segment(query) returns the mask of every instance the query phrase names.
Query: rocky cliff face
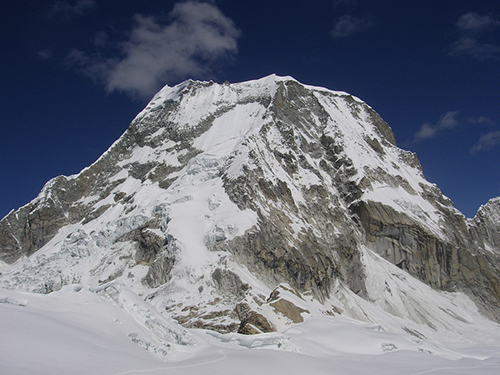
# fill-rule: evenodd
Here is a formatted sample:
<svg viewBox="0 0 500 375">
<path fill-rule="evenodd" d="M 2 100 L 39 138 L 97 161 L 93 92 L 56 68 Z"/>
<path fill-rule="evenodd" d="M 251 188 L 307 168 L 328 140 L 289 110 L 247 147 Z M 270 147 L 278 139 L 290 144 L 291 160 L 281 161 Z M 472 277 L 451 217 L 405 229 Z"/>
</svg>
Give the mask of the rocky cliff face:
<svg viewBox="0 0 500 375">
<path fill-rule="evenodd" d="M 297 323 L 308 310 L 289 300 L 318 301 L 326 314 L 346 314 L 363 320 L 376 320 L 371 305 L 390 315 L 411 320 L 399 326 L 416 334 L 409 324 L 431 326 L 450 318 L 449 308 L 423 307 L 418 316 L 408 310 L 426 302 L 410 295 L 405 277 L 414 277 L 437 291 L 464 292 L 491 318 L 499 319 L 495 312 L 500 306 L 500 201 L 496 198 L 481 208 L 475 218 L 468 221 L 436 187 L 425 180 L 416 155 L 398 148 L 390 127 L 367 104 L 348 94 L 304 85 L 288 77 L 269 76 L 260 80 L 236 84 L 187 81 L 175 87 L 165 87 L 135 119 L 121 138 L 94 164 L 77 175 L 50 180 L 36 199 L 0 221 L 0 258 L 10 266 L 2 270 L 0 286 L 47 293 L 73 283 L 84 283 L 93 287 L 116 285 L 129 289 L 187 327 L 203 327 L 225 332 L 259 333 L 279 329 L 282 320 Z M 383 270 L 375 277 L 374 268 Z"/>
<path fill-rule="evenodd" d="M 476 215 L 470 222 L 470 230 L 473 241 L 480 244 L 479 246 L 484 248 L 493 252 L 497 252 L 500 247 L 500 198 L 495 198 L 490 200 L 487 204 L 481 206 Z"/>
</svg>

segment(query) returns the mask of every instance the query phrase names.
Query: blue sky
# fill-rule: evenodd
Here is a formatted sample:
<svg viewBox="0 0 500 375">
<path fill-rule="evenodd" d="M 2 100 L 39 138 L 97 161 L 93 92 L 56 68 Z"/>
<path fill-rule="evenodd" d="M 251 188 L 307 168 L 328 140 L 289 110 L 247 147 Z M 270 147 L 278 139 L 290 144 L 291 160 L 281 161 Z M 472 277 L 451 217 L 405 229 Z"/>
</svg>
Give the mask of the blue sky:
<svg viewBox="0 0 500 375">
<path fill-rule="evenodd" d="M 51 177 L 77 173 L 97 159 L 125 130 L 130 122 L 159 88 L 166 84 L 173 85 L 187 78 L 236 82 L 259 78 L 269 74 L 290 75 L 304 83 L 348 92 L 367 102 L 386 120 L 395 132 L 399 146 L 417 153 L 428 180 L 437 184 L 466 216 L 472 217 L 479 206 L 500 193 L 500 1 L 422 0 L 331 0 L 325 1 L 257 0 L 249 1 L 61 0 L 55 1 L 27 0 L 2 2 L 0 73 L 1 77 L 0 217 L 32 200 Z"/>
</svg>

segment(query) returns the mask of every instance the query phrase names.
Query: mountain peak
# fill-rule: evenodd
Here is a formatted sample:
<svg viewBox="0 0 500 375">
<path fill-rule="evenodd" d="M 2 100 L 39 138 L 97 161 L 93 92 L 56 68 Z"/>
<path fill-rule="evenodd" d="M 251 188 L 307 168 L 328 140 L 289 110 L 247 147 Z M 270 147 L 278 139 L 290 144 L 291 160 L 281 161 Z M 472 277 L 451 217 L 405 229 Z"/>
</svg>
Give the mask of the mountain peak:
<svg viewBox="0 0 500 375">
<path fill-rule="evenodd" d="M 465 313 L 480 316 L 469 308 L 476 302 L 483 313 L 494 319 L 500 303 L 499 253 L 495 226 L 486 220 L 467 221 L 433 183 L 426 182 L 416 155 L 397 147 L 391 128 L 370 106 L 349 94 L 302 84 L 292 78 L 271 75 L 258 80 L 231 84 L 188 80 L 173 87 L 164 86 L 123 134 L 99 160 L 77 175 L 50 180 L 38 198 L 0 221 L 0 259 L 10 265 L 1 271 L 0 287 L 50 294 L 69 284 L 83 284 L 114 300 L 129 292 L 146 299 L 157 309 L 187 328 L 205 328 L 220 332 L 256 333 L 282 330 L 319 312 L 378 322 L 391 331 L 438 339 L 443 331 L 457 339 L 455 331 L 468 332 L 462 339 L 472 338 L 465 319 L 454 318 Z"/>
</svg>

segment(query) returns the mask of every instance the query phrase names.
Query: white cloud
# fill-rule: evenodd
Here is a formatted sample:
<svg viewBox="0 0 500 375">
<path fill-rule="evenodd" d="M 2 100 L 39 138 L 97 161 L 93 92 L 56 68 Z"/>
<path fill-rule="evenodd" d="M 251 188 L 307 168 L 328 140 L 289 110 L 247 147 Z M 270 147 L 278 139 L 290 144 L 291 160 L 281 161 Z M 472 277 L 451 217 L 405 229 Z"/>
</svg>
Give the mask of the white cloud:
<svg viewBox="0 0 500 375">
<path fill-rule="evenodd" d="M 456 27 L 461 31 L 465 33 L 470 33 L 475 34 L 488 29 L 495 28 L 500 26 L 500 21 L 490 16 L 482 16 L 476 13 L 470 12 L 462 16 L 461 16 L 457 22 Z"/>
<path fill-rule="evenodd" d="M 470 12 L 460 17 L 456 24 L 457 29 L 460 34 L 459 39 L 451 45 L 449 55 L 456 56 L 465 55 L 481 61 L 492 59 L 496 59 L 500 57 L 500 41 L 495 40 L 495 32 L 500 26 L 500 20 L 492 16 L 482 16 L 476 13 Z"/>
<path fill-rule="evenodd" d="M 344 15 L 335 19 L 335 24 L 330 34 L 335 38 L 341 38 L 348 37 L 365 30 L 373 25 L 372 20 L 368 18 L 364 18 L 356 17 L 349 15 Z"/>
<path fill-rule="evenodd" d="M 240 34 L 230 18 L 225 17 L 214 4 L 194 1 L 176 3 L 169 17 L 169 23 L 163 23 L 154 16 L 135 15 L 135 26 L 126 41 L 116 44 L 119 53 L 115 56 L 103 58 L 96 54 L 92 55 L 76 50 L 72 51 L 68 57 L 69 61 L 80 65 L 86 73 L 104 84 L 108 92 L 119 91 L 143 98 L 148 98 L 167 82 L 189 77 L 200 78 L 212 75 L 212 69 L 221 61 L 231 57 L 237 52 L 237 40 Z"/>
<path fill-rule="evenodd" d="M 426 123 L 424 124 L 423 124 L 419 130 L 415 135 L 415 140 L 420 141 L 427 139 L 433 138 L 436 134 L 437 133 L 437 129 L 436 127 Z"/>
<path fill-rule="evenodd" d="M 490 126 L 494 125 L 493 121 L 488 118 L 483 116 L 475 117 L 470 117 L 466 119 L 460 117 L 460 113 L 457 111 L 449 111 L 442 115 L 435 124 L 424 123 L 416 133 L 413 139 L 410 143 L 415 142 L 420 142 L 434 138 L 446 132 L 454 131 L 465 126 L 474 126 L 479 125 Z M 493 131 L 482 136 L 475 145 L 471 148 L 470 152 L 474 154 L 480 151 L 487 151 L 493 149 L 496 145 L 500 144 L 500 131 Z"/>
<path fill-rule="evenodd" d="M 460 125 L 458 118 L 459 114 L 457 111 L 449 111 L 441 116 L 437 123 L 433 125 L 426 123 L 421 126 L 419 130 L 414 137 L 414 141 L 418 142 L 436 137 L 441 132 L 454 129 Z"/>
<path fill-rule="evenodd" d="M 441 116 L 441 117 L 437 124 L 437 127 L 439 130 L 452 129 L 456 128 L 459 124 L 458 120 L 457 118 L 459 113 L 456 111 L 450 111 Z"/>
<path fill-rule="evenodd" d="M 49 16 L 63 15 L 67 17 L 70 16 L 80 16 L 84 14 L 88 11 L 96 6 L 96 0 L 78 0 L 73 2 L 73 4 L 69 1 L 65 1 L 59 0 L 61 1 L 55 1 L 51 8 L 50 7 Z"/>
<path fill-rule="evenodd" d="M 43 60 L 50 60 L 53 56 L 53 54 L 52 50 L 47 48 L 48 49 L 45 49 L 38 51 L 38 57 Z"/>
<path fill-rule="evenodd" d="M 476 39 L 472 37 L 465 37 L 452 44 L 452 49 L 449 55 L 455 56 L 464 55 L 468 55 L 472 57 L 477 60 L 482 61 L 493 59 L 497 59 L 500 55 L 500 45 L 489 43 L 481 43 Z"/>
<path fill-rule="evenodd" d="M 467 119 L 467 122 L 471 124 L 477 124 L 494 125 L 493 121 L 490 119 L 486 117 L 482 116 L 478 117 L 472 117 Z"/>
<path fill-rule="evenodd" d="M 496 147 L 498 145 L 500 145 L 500 131 L 495 131 L 487 133 L 481 136 L 476 144 L 472 147 L 471 152 L 473 154 L 483 151 L 489 151 Z"/>
</svg>

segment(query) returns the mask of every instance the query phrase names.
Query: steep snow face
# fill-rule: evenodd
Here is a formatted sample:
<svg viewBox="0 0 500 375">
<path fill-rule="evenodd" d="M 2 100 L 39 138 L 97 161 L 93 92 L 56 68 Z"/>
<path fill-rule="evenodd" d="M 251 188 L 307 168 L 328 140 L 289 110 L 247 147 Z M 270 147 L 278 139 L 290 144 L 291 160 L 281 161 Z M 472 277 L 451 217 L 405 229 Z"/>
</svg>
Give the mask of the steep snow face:
<svg viewBox="0 0 500 375">
<path fill-rule="evenodd" d="M 485 344 L 499 336 L 499 327 L 481 316 L 469 296 L 493 311 L 499 304 L 497 240 L 480 240 L 485 232 L 498 229 L 488 221 L 467 222 L 438 188 L 425 180 L 416 156 L 397 147 L 391 129 L 367 104 L 349 94 L 303 85 L 292 78 L 272 76 L 238 84 L 188 81 L 161 90 L 135 119 L 120 139 L 92 165 L 77 175 L 50 180 L 36 199 L 0 221 L 1 257 L 6 263 L 0 275 L 0 287 L 44 294 L 72 290 L 68 285 L 81 285 L 128 314 L 148 329 L 156 321 L 161 326 L 149 331 L 150 340 L 130 339 L 140 346 L 162 351 L 164 341 L 184 346 L 182 328 L 169 324 L 171 317 L 185 327 L 209 329 L 221 333 L 259 334 L 286 330 L 301 323 L 338 315 L 383 325 L 385 329 L 409 336 L 414 342 L 428 338 L 446 343 L 474 341 L 479 331 Z M 219 339 L 252 343 L 244 339 L 213 335 Z M 483 217 L 493 217 L 485 207 Z"/>
<path fill-rule="evenodd" d="M 341 138 L 346 156 L 351 161 L 355 174 L 351 179 L 358 184 L 366 182 L 363 193 L 359 199 L 365 201 L 372 201 L 384 204 L 424 225 L 427 229 L 437 235 L 442 236 L 440 228 L 441 212 L 425 198 L 425 188 L 431 186 L 425 179 L 415 156 L 396 147 L 390 143 L 390 138 L 383 137 L 379 128 L 373 125 L 376 120 L 376 115 L 366 104 L 358 102 L 350 97 L 339 97 L 323 91 L 316 91 L 315 95 L 329 116 L 329 125 L 325 134 L 334 138 Z"/>
</svg>

